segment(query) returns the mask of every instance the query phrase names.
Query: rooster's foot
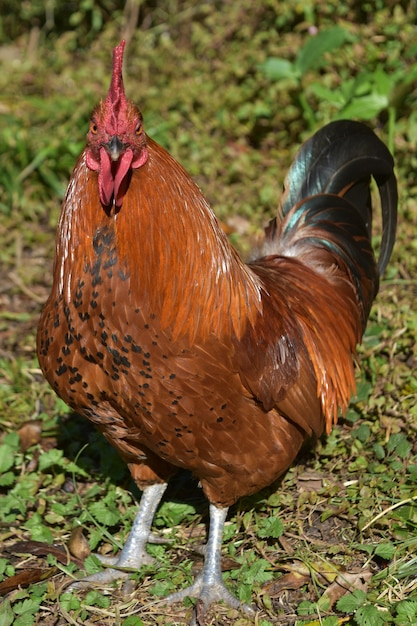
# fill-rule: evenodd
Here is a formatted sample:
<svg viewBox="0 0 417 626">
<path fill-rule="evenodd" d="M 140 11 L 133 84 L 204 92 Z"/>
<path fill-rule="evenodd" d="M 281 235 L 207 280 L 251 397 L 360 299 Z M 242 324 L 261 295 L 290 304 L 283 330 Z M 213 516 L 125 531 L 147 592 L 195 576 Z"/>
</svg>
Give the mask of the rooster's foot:
<svg viewBox="0 0 417 626">
<path fill-rule="evenodd" d="M 142 565 L 147 564 L 153 564 L 156 560 L 146 552 L 142 552 L 144 553 L 138 555 L 134 565 L 124 565 L 118 561 L 120 561 L 121 555 L 103 555 L 96 553 L 93 554 L 101 563 L 107 566 L 126 567 L 133 567 L 138 570 Z M 147 543 L 154 544 L 169 544 L 173 543 L 171 539 L 161 537 L 152 533 L 150 533 L 147 540 Z"/>
<path fill-rule="evenodd" d="M 188 597 L 197 599 L 191 626 L 197 626 L 204 623 L 204 616 L 210 605 L 218 601 L 222 601 L 230 607 L 239 610 L 252 618 L 256 613 L 256 609 L 246 604 L 242 604 L 234 595 L 229 592 L 223 583 L 221 569 L 221 551 L 223 527 L 227 514 L 227 508 L 220 508 L 210 503 L 210 524 L 208 541 L 204 550 L 205 562 L 202 570 L 190 587 L 168 596 L 163 600 L 169 604 L 183 600 Z"/>
<path fill-rule="evenodd" d="M 145 547 L 148 542 L 161 543 L 159 539 L 150 533 L 150 529 L 154 515 L 167 485 L 163 484 L 155 484 L 144 489 L 137 514 L 128 538 L 120 554 L 113 557 L 97 556 L 102 563 L 111 566 L 100 572 L 88 576 L 78 581 L 73 582 L 69 587 L 69 591 L 97 584 L 106 584 L 119 579 L 126 579 L 133 572 L 138 570 L 142 565 L 153 563 L 153 559 L 146 551 Z M 123 589 L 125 593 L 132 591 L 126 581 Z"/>
<path fill-rule="evenodd" d="M 201 623 L 205 623 L 202 619 L 204 615 L 211 605 L 217 602 L 223 601 L 227 606 L 241 611 L 251 618 L 256 614 L 256 610 L 249 605 L 240 602 L 225 586 L 221 580 L 214 579 L 210 582 L 205 581 L 205 574 L 203 570 L 196 578 L 192 585 L 180 591 L 167 596 L 164 601 L 170 604 L 182 601 L 186 598 L 194 598 L 197 600 L 192 619 L 191 626 L 197 626 Z"/>
</svg>

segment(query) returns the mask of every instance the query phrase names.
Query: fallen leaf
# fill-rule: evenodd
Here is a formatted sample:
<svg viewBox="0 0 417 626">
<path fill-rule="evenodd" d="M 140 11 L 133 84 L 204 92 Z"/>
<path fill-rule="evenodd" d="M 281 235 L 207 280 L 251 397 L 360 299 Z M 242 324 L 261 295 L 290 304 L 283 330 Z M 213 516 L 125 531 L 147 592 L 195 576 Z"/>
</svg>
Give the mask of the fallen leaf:
<svg viewBox="0 0 417 626">
<path fill-rule="evenodd" d="M 235 559 L 228 557 L 222 557 L 221 562 L 221 568 L 223 572 L 228 571 L 239 569 L 241 568 L 241 564 L 238 563 Z"/>
<path fill-rule="evenodd" d="M 63 564 L 68 564 L 69 559 L 79 567 L 83 567 L 83 561 L 75 556 L 71 557 L 68 553 L 62 546 L 52 545 L 43 542 L 31 541 L 20 541 L 7 548 L 7 551 L 14 554 L 31 554 L 37 556 L 46 556 L 51 553 L 57 560 L 59 562 Z"/>
<path fill-rule="evenodd" d="M 295 551 L 290 543 L 285 537 L 286 536 L 282 535 L 278 538 L 278 543 L 280 544 L 282 548 L 289 556 L 293 556 Z"/>
<path fill-rule="evenodd" d="M 20 587 L 26 587 L 30 585 L 47 579 L 59 572 L 58 568 L 54 567 L 47 568 L 49 569 L 39 568 L 30 568 L 20 571 L 16 574 L 0 582 L 0 595 L 5 595 Z"/>
<path fill-rule="evenodd" d="M 267 593 L 272 598 L 276 597 L 281 594 L 283 590 L 287 590 L 289 589 L 294 590 L 298 589 L 308 582 L 311 578 L 310 570 L 301 562 L 296 561 L 285 568 L 291 570 L 279 578 L 265 584 L 262 588 L 262 593 Z"/>
<path fill-rule="evenodd" d="M 91 552 L 87 539 L 83 533 L 82 528 L 78 526 L 79 527 L 74 528 L 71 534 L 68 544 L 69 550 L 72 555 L 79 559 L 83 560 L 89 556 Z"/>
<path fill-rule="evenodd" d="M 297 485 L 300 492 L 316 492 L 322 489 L 323 485 L 323 477 L 315 474 L 306 473 L 297 477 Z"/>
<path fill-rule="evenodd" d="M 310 569 L 314 572 L 321 584 L 325 585 L 324 584 L 332 582 L 336 579 L 339 573 L 336 567 L 330 562 L 327 562 L 324 558 L 314 561 L 310 559 L 309 564 Z"/>
<path fill-rule="evenodd" d="M 345 594 L 358 590 L 367 591 L 369 582 L 373 576 L 369 570 L 362 570 L 358 572 L 347 572 L 339 573 L 335 580 L 326 590 L 320 598 L 320 602 L 327 601 L 329 608 L 332 608 L 335 603 Z"/>
<path fill-rule="evenodd" d="M 20 446 L 22 451 L 24 452 L 33 445 L 37 444 L 41 441 L 42 425 L 42 420 L 32 420 L 23 424 L 21 428 L 18 431 L 19 436 L 20 440 Z"/>
</svg>

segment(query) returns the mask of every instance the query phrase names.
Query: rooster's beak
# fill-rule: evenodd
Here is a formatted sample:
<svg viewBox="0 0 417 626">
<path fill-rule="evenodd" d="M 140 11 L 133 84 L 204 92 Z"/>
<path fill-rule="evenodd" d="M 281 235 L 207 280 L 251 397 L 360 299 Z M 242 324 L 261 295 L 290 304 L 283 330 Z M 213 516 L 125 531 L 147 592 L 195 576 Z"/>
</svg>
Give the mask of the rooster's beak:
<svg viewBox="0 0 417 626">
<path fill-rule="evenodd" d="M 103 145 L 109 153 L 112 161 L 116 162 L 119 158 L 125 147 L 123 143 L 116 134 L 109 141 Z"/>
</svg>

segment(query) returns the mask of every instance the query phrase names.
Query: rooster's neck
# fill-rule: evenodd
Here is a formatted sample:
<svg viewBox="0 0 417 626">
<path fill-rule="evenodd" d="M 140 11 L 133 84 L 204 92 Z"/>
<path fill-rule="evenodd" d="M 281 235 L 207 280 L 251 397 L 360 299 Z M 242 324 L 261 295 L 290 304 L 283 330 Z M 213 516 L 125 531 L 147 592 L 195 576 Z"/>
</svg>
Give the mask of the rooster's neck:
<svg viewBox="0 0 417 626">
<path fill-rule="evenodd" d="M 231 245 L 199 189 L 180 165 L 157 144 L 149 140 L 149 158 L 147 164 L 134 171 L 120 210 L 114 214 L 104 211 L 99 199 L 96 173 L 87 168 L 83 154 L 74 171 L 63 207 L 59 229 L 61 237 L 57 244 L 59 264 L 55 269 L 55 278 L 61 292 L 68 302 L 73 300 L 82 275 L 87 275 L 92 282 L 92 288 L 101 283 L 112 284 L 114 293 L 117 283 L 123 281 L 128 291 L 131 307 L 147 306 L 153 318 L 158 318 L 161 326 L 172 329 L 173 337 L 184 335 L 203 338 L 210 334 L 242 336 L 248 324 L 253 324 L 261 305 L 260 285 L 256 277 L 241 260 Z M 101 289 L 94 289 L 101 294 L 96 304 L 98 308 L 107 306 L 106 298 L 114 298 Z"/>
</svg>

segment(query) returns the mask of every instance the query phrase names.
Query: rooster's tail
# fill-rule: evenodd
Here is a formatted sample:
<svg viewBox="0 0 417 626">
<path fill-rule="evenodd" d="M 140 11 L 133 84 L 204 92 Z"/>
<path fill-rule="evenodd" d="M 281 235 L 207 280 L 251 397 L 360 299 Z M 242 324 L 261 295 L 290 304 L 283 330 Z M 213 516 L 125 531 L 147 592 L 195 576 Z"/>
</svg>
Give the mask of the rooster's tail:
<svg viewBox="0 0 417 626">
<path fill-rule="evenodd" d="M 297 257 L 321 270 L 326 269 L 333 265 L 343 266 L 356 287 L 358 299 L 361 304 L 364 325 L 368 316 L 370 307 L 378 289 L 378 275 L 383 272 L 389 260 L 394 245 L 397 219 L 397 187 L 393 167 L 393 159 L 388 149 L 371 130 L 362 123 L 349 121 L 336 121 L 325 126 L 302 146 L 287 175 L 277 218 L 267 227 L 265 253 Z M 382 216 L 382 233 L 378 263 L 376 264 L 371 240 L 372 230 L 372 207 L 370 185 L 372 177 L 375 181 L 379 191 Z"/>
</svg>

